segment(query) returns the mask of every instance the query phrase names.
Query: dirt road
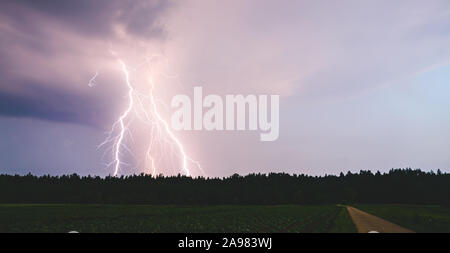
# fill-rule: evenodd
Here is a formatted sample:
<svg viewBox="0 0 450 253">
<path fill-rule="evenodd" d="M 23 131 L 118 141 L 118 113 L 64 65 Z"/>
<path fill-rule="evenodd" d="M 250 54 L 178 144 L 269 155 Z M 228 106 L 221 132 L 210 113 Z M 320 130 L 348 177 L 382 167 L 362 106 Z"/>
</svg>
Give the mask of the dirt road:
<svg viewBox="0 0 450 253">
<path fill-rule="evenodd" d="M 407 229 L 395 224 L 378 217 L 362 211 L 353 207 L 347 206 L 347 210 L 357 229 L 359 233 L 377 232 L 382 233 L 414 233 L 414 231 Z"/>
</svg>

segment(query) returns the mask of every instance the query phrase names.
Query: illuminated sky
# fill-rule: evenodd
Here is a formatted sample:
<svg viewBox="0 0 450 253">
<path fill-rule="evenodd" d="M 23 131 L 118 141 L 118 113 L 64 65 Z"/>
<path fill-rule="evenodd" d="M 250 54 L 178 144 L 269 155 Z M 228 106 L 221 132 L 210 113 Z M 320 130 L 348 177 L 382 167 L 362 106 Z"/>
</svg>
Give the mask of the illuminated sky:
<svg viewBox="0 0 450 253">
<path fill-rule="evenodd" d="M 0 3 L 0 173 L 62 174 L 67 173 L 106 175 L 113 172 L 102 164 L 102 152 L 95 149 L 126 105 L 126 88 L 120 67 L 109 51 L 113 48 L 129 65 L 136 67 L 147 57 L 158 55 L 163 59 L 155 64 L 158 97 L 169 105 L 172 95 L 179 94 L 192 95 L 194 86 L 202 86 L 205 94 L 280 94 L 280 138 L 274 142 L 259 142 L 259 132 L 211 132 L 181 131 L 176 133 L 190 155 L 201 163 L 207 176 L 225 176 L 235 173 L 282 171 L 292 173 L 335 174 L 341 171 L 367 169 L 384 171 L 396 167 L 408 167 L 450 171 L 450 7 L 449 0 L 387 1 L 383 0 L 365 1 L 260 1 L 126 1 L 122 0 L 98 1 L 7 0 Z M 133 79 L 139 89 L 147 89 L 146 72 L 136 72 Z M 129 173 L 146 172 L 146 168 L 131 162 Z M 94 88 L 88 85 L 89 80 L 98 72 Z M 171 108 L 162 108 L 164 116 L 169 120 Z"/>
</svg>

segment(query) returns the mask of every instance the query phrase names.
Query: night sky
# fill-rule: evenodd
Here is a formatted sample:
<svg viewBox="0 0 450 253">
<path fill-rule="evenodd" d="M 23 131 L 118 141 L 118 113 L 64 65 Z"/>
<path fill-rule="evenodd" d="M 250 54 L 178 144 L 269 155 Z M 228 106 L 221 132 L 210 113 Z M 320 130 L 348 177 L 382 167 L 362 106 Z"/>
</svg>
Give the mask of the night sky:
<svg viewBox="0 0 450 253">
<path fill-rule="evenodd" d="M 120 66 L 111 51 L 117 53 L 132 70 L 132 81 L 138 90 L 147 90 L 149 75 L 156 84 L 155 95 L 160 99 L 162 116 L 169 121 L 171 115 L 170 100 L 174 94 L 192 95 L 194 86 L 202 86 L 205 94 L 280 94 L 280 138 L 274 142 L 260 142 L 258 132 L 175 131 L 190 156 L 202 164 L 206 176 L 227 176 L 233 173 L 274 172 L 302 173 L 319 175 L 366 169 L 385 171 L 393 168 L 406 167 L 450 171 L 450 1 L 388 1 L 383 0 L 365 1 L 260 1 L 170 1 L 86 0 L 68 1 L 46 0 L 3 0 L 0 7 L 0 173 L 17 174 L 87 174 L 104 176 L 113 172 L 106 164 L 111 153 L 98 147 L 127 104 L 127 89 Z M 141 126 L 135 126 L 133 137 L 127 137 L 125 144 L 138 155 L 123 155 L 127 163 L 119 174 L 149 173 L 149 168 L 139 155 L 144 143 L 141 134 L 150 134 Z M 175 165 L 163 160 L 159 173 L 176 175 Z M 156 55 L 151 72 L 139 67 L 141 62 Z M 88 84 L 96 76 L 94 85 Z M 165 156 L 162 149 L 157 156 Z"/>
</svg>

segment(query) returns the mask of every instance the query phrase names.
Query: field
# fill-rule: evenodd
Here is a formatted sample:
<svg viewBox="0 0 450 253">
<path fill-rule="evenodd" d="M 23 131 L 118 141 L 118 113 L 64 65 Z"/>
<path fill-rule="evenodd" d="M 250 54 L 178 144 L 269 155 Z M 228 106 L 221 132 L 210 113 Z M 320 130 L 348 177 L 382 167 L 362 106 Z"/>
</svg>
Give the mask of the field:
<svg viewBox="0 0 450 253">
<path fill-rule="evenodd" d="M 74 230 L 80 232 L 187 232 L 191 233 L 202 232 L 276 232 L 305 232 L 309 233 L 324 232 L 356 232 L 354 226 L 344 207 L 332 205 L 310 206 L 287 205 L 273 206 L 159 206 L 137 205 L 64 205 L 48 204 L 36 205 L 32 204 L 14 205 L 2 204 L 0 208 L 0 232 L 66 232 Z"/>
<path fill-rule="evenodd" d="M 432 206 L 404 205 L 355 205 L 355 207 L 372 214 L 413 230 L 416 232 L 422 232 L 426 233 L 433 232 L 450 232 L 450 207 Z"/>
</svg>

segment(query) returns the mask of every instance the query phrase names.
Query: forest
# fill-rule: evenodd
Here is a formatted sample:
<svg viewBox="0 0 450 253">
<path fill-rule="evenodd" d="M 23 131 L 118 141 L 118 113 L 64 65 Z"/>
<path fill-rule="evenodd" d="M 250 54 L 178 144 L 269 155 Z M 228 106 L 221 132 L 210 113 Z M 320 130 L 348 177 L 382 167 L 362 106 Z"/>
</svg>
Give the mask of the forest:
<svg viewBox="0 0 450 253">
<path fill-rule="evenodd" d="M 338 175 L 313 176 L 281 173 L 257 174 L 251 174 L 244 176 L 236 174 L 228 177 L 220 178 L 189 177 L 180 175 L 167 177 L 161 175 L 156 177 L 144 174 L 117 177 L 81 176 L 76 174 L 59 176 L 9 175 L 0 175 L 0 203 L 43 203 L 86 204 L 130 204 L 223 205 L 227 204 L 242 205 L 256 204 L 264 205 L 299 204 L 349 204 L 353 203 L 370 204 L 405 204 L 450 205 L 450 174 L 439 171 L 425 172 L 419 169 L 408 169 L 393 169 L 384 173 L 362 170 L 358 173 L 349 172 Z"/>
</svg>

